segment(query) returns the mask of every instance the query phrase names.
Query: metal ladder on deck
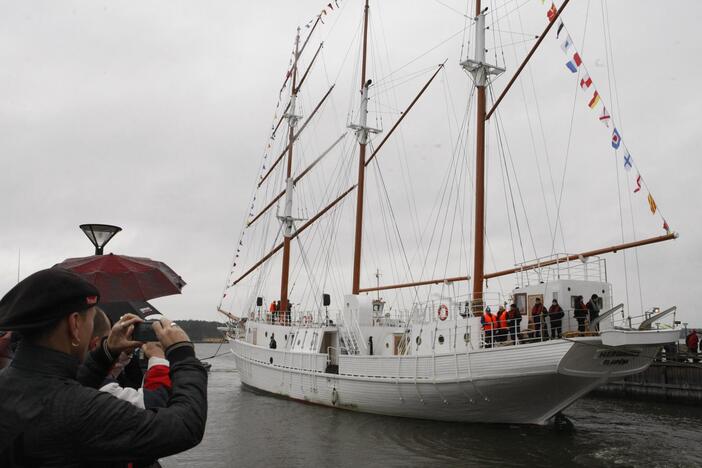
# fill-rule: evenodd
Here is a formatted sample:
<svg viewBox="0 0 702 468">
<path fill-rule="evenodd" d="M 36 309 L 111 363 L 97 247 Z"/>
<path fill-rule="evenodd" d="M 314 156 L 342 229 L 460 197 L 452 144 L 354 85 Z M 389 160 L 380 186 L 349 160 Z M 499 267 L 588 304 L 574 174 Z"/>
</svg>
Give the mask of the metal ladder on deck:
<svg viewBox="0 0 702 468">
<path fill-rule="evenodd" d="M 355 355 L 359 354 L 359 347 L 357 338 L 354 332 L 346 322 L 341 322 L 338 328 L 341 333 L 341 338 L 345 346 L 348 353 L 349 354 Z"/>
</svg>

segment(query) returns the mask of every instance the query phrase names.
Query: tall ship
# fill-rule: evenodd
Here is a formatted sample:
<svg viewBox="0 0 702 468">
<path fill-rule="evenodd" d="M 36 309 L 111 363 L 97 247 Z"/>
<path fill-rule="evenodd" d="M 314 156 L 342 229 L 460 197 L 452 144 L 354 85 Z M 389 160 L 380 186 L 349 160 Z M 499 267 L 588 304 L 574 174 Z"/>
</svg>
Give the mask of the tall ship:
<svg viewBox="0 0 702 468">
<path fill-rule="evenodd" d="M 612 245 L 564 254 L 555 246 L 567 244 L 560 217 L 564 179 L 559 190 L 552 189 L 554 211 L 548 221 L 547 254 L 528 258 L 522 245 L 540 219 L 519 213 L 521 194 L 511 155 L 527 149 L 506 150 L 500 106 L 519 81 L 538 50 L 555 41 L 564 54 L 564 74 L 571 76 L 595 119 L 603 123 L 622 174 L 646 192 L 647 188 L 611 116 L 561 15 L 570 1 L 542 6 L 544 22 L 510 73 L 496 31 L 504 30 L 509 6 L 490 9 L 477 0 L 466 15 L 460 40 L 461 60 L 417 69 L 413 59 L 398 69 L 381 72 L 390 48 L 369 58 L 383 35 L 373 28 L 370 0 L 331 2 L 308 23 L 298 27 L 260 167 L 219 307 L 238 328 L 228 336 L 243 386 L 262 392 L 329 407 L 392 416 L 464 422 L 544 424 L 600 384 L 645 370 L 664 345 L 678 340 L 674 307 L 645 309 L 618 301 L 608 278 L 607 255 L 677 238 L 664 219 L 665 235 L 625 240 Z M 417 153 L 396 140 L 412 141 L 419 131 L 434 132 L 437 113 L 421 110 L 421 103 L 439 94 L 428 92 L 446 82 L 448 66 L 464 71 L 463 100 L 446 99 L 465 109 L 462 124 L 457 118 L 448 156 L 424 161 L 425 169 L 402 158 Z M 490 272 L 489 174 L 490 160 L 501 176 L 506 209 L 503 232 L 510 231 L 515 262 Z M 320 30 L 348 33 L 339 70 L 328 70 Z M 342 94 L 351 102 L 340 117 L 340 102 L 329 103 L 351 61 L 354 89 Z M 401 105 L 387 105 L 398 86 L 415 86 L 414 96 Z M 432 185 L 420 179 L 440 166 L 446 176 Z M 647 200 L 654 215 L 660 215 L 650 192 Z M 358 28 L 341 26 L 350 17 Z M 384 156 L 394 148 L 400 156 Z M 600 190 L 596 179 L 588 189 Z M 383 115 L 393 120 L 386 129 Z M 399 135 L 410 121 L 410 132 Z M 417 51 L 418 59 L 432 53 Z"/>
</svg>

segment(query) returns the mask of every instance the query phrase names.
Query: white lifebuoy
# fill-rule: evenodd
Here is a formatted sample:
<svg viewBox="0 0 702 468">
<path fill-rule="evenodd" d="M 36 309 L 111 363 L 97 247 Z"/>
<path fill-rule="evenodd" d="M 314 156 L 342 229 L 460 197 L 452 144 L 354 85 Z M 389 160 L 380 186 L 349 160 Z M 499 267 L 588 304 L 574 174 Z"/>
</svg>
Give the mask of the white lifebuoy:
<svg viewBox="0 0 702 468">
<path fill-rule="evenodd" d="M 449 312 L 448 308 L 445 304 L 441 304 L 438 309 L 437 312 L 439 319 L 442 321 L 446 320 L 448 317 Z"/>
</svg>

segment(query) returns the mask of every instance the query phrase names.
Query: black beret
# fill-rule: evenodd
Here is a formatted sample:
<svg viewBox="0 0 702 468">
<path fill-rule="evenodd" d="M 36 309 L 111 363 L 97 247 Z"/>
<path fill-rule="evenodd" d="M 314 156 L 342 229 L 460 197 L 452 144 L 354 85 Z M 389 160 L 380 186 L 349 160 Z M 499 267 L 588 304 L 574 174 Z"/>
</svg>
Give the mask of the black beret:
<svg viewBox="0 0 702 468">
<path fill-rule="evenodd" d="M 97 304 L 99 300 L 99 292 L 97 288 L 76 274 L 60 268 L 51 268 L 36 272 L 23 280 L 11 289 L 0 301 L 0 330 L 27 330 L 42 327 L 62 318 L 74 312 L 81 312 Z"/>
</svg>

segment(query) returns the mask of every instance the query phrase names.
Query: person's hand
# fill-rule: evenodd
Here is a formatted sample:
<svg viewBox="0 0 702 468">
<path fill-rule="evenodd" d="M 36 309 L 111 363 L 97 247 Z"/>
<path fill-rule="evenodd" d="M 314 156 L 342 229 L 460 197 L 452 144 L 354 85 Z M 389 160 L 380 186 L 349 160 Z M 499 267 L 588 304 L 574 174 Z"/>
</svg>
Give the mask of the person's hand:
<svg viewBox="0 0 702 468">
<path fill-rule="evenodd" d="M 111 330 L 107 340 L 107 346 L 111 354 L 115 356 L 122 352 L 126 352 L 128 353 L 141 346 L 143 342 L 133 341 L 131 339 L 135 324 L 139 322 L 144 322 L 141 318 L 133 314 L 126 314 L 121 317 L 120 320 L 115 323 Z"/>
<path fill-rule="evenodd" d="M 171 345 L 190 340 L 186 333 L 176 324 L 164 317 L 154 323 L 153 328 L 164 350 L 167 350 Z"/>
<path fill-rule="evenodd" d="M 146 357 L 149 358 L 154 357 L 165 358 L 165 354 L 161 344 L 157 342 L 147 342 L 142 346 L 142 350 L 143 350 Z"/>
</svg>

